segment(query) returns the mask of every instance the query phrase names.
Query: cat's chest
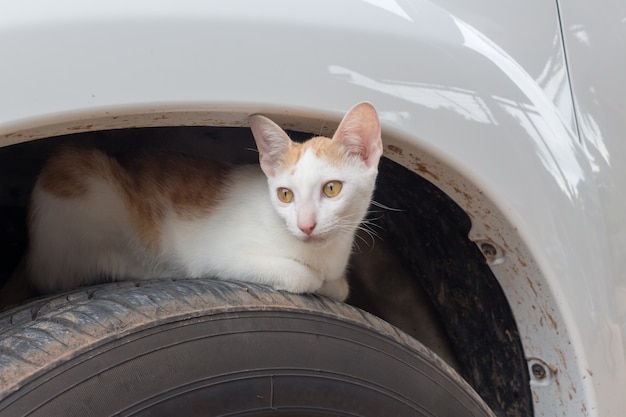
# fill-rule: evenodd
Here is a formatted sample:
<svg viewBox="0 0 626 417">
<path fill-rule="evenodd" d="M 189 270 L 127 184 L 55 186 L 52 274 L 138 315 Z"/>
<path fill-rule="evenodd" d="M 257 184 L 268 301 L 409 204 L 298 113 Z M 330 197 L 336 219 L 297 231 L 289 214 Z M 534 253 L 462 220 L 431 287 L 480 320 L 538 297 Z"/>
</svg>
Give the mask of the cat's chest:
<svg viewBox="0 0 626 417">
<path fill-rule="evenodd" d="M 200 269 L 211 270 L 214 265 L 231 262 L 245 263 L 247 258 L 256 257 L 292 259 L 309 267 L 325 277 L 338 278 L 342 276 L 351 251 L 352 240 L 348 237 L 337 239 L 324 245 L 318 245 L 301 241 L 289 233 L 282 220 L 276 213 L 266 194 L 264 198 L 250 200 L 246 203 L 240 199 L 227 201 L 212 212 L 201 218 L 191 221 L 178 218 L 168 222 L 164 229 L 164 252 L 172 255 L 179 266 L 196 265 Z"/>
</svg>

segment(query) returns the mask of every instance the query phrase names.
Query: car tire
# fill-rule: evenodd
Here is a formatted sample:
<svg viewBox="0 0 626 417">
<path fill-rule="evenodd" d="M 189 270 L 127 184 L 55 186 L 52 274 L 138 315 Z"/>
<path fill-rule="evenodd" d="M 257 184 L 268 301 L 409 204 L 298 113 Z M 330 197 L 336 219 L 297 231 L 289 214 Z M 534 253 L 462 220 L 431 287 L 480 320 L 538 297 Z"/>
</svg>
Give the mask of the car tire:
<svg viewBox="0 0 626 417">
<path fill-rule="evenodd" d="M 321 297 L 293 295 L 249 284 L 198 279 L 194 280 L 162 280 L 106 284 L 35 301 L 0 314 L 0 416 L 264 416 L 268 415 L 323 416 L 493 416 L 489 409 L 471 387 L 448 366 L 418 342 L 376 317 L 350 306 Z"/>
</svg>

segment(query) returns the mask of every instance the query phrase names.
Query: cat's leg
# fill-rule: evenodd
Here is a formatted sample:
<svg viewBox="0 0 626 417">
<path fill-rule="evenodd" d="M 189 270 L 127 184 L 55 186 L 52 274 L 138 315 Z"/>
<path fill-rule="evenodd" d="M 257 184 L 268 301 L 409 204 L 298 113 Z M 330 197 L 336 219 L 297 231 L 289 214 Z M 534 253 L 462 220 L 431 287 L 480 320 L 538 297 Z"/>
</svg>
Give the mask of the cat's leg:
<svg viewBox="0 0 626 417">
<path fill-rule="evenodd" d="M 75 288 L 84 285 L 90 285 L 103 282 L 109 277 L 125 278 L 143 275 L 135 273 L 136 265 L 140 266 L 128 236 L 134 229 L 129 219 L 125 205 L 115 189 L 105 180 L 90 179 L 87 183 L 89 192 L 83 196 L 71 198 L 56 195 L 37 185 L 32 194 L 31 205 L 35 208 L 32 212 L 29 227 L 30 242 L 26 264 L 29 281 L 34 288 L 44 293 Z"/>
<path fill-rule="evenodd" d="M 323 278 L 320 272 L 313 269 L 293 259 L 281 257 L 261 256 L 246 256 L 232 263 L 227 266 L 223 266 L 223 269 L 216 271 L 217 278 L 226 279 L 230 279 L 266 285 L 278 290 L 283 290 L 297 294 L 318 292 L 323 283 Z"/>
<path fill-rule="evenodd" d="M 339 301 L 344 301 L 348 297 L 349 291 L 349 286 L 346 277 L 342 275 L 339 279 L 331 280 L 325 280 L 320 288 L 316 292 L 317 294 L 329 297 L 335 299 Z"/>
</svg>

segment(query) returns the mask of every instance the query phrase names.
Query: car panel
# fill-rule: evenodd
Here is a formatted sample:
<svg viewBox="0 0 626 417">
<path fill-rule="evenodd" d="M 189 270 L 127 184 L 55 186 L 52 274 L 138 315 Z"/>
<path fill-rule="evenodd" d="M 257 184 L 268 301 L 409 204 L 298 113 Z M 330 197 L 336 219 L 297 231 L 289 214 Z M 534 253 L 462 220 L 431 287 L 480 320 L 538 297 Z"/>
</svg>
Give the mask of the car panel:
<svg viewBox="0 0 626 417">
<path fill-rule="evenodd" d="M 626 130 L 626 84 L 623 79 L 626 69 L 626 4 L 617 0 L 591 4 L 587 2 L 575 0 L 560 5 L 563 22 L 563 27 L 581 136 L 592 165 L 603 208 L 611 258 L 612 271 L 623 339 L 626 338 L 626 258 L 624 254 L 626 247 L 626 229 L 623 225 L 626 220 L 624 209 L 626 205 L 626 167 L 623 163 L 626 158 L 626 142 L 623 137 Z"/>
</svg>

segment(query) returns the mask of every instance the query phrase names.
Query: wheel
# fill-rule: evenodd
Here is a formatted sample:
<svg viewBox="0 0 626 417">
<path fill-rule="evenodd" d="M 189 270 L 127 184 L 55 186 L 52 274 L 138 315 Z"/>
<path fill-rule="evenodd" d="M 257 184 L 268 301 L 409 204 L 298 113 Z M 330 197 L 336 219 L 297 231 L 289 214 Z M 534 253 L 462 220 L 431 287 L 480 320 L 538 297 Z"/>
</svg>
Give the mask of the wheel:
<svg viewBox="0 0 626 417">
<path fill-rule="evenodd" d="M 386 323 L 353 307 L 317 296 L 298 296 L 248 284 L 207 280 L 159 280 L 108 284 L 36 301 L 0 315 L 0 416 L 259 416 L 276 415 L 311 416 L 491 416 L 489 409 L 467 384 L 449 367 L 423 346 Z"/>
</svg>

